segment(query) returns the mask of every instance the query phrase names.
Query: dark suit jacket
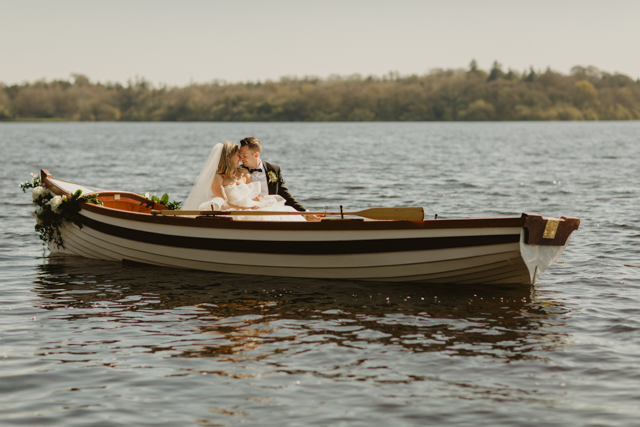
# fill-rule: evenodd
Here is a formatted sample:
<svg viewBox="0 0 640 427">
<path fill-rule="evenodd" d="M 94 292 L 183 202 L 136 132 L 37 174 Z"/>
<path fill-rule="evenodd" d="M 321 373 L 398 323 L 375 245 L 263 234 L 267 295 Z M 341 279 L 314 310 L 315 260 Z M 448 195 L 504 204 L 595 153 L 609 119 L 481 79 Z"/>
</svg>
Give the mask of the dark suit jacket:
<svg viewBox="0 0 640 427">
<path fill-rule="evenodd" d="M 268 163 L 263 160 L 262 163 L 265 169 L 268 189 L 270 195 L 279 195 L 285 199 L 286 205 L 291 206 L 298 211 L 306 211 L 306 208 L 302 205 L 291 195 L 284 182 L 281 172 L 280 167 L 276 165 Z"/>
</svg>

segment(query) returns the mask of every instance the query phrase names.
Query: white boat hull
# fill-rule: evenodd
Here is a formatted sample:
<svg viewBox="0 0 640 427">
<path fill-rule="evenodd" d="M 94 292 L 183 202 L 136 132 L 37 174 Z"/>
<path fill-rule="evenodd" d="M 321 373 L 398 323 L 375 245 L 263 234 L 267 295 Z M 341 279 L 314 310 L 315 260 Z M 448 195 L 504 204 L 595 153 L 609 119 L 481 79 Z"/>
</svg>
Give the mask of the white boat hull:
<svg viewBox="0 0 640 427">
<path fill-rule="evenodd" d="M 183 247 L 144 242 L 103 232 L 86 225 L 81 228 L 67 223 L 62 230 L 64 252 L 89 258 L 116 261 L 126 260 L 162 266 L 242 274 L 291 277 L 399 281 L 416 281 L 430 283 L 473 283 L 502 284 L 508 283 L 531 284 L 560 256 L 566 246 L 537 246 L 524 243 L 524 232 L 521 228 L 485 229 L 421 230 L 420 234 L 414 232 L 412 238 L 428 239 L 469 236 L 473 237 L 513 235 L 518 238 L 517 242 L 448 248 L 406 251 L 342 254 L 277 254 L 252 251 L 249 247 L 255 244 L 255 230 L 237 230 L 233 232 L 235 240 L 246 241 L 247 249 L 241 252 Z M 309 241 L 336 242 L 357 240 L 356 232 L 306 231 L 265 233 L 271 235 L 273 244 L 285 240 L 302 242 Z M 145 224 L 144 229 L 164 235 L 168 242 L 175 236 L 187 236 L 195 232 L 189 227 L 174 227 L 168 231 L 162 226 Z M 199 239 L 226 239 L 230 230 L 205 230 L 194 230 L 200 234 Z M 126 235 L 126 230 L 136 231 L 135 225 L 117 219 L 107 218 L 108 223 L 120 228 L 120 234 Z M 367 240 L 384 241 L 385 231 L 359 236 Z M 269 244 L 262 235 L 258 244 L 268 249 Z M 89 212 L 82 212 L 95 221 L 99 215 Z"/>
<path fill-rule="evenodd" d="M 549 220 L 538 215 L 523 214 L 522 218 L 412 221 L 330 221 L 297 223 L 257 221 L 239 221 L 197 217 L 170 217 L 154 216 L 140 208 L 141 212 L 84 204 L 81 211 L 82 227 L 67 223 L 60 229 L 64 247 L 51 250 L 90 258 L 111 261 L 131 261 L 162 266 L 241 274 L 308 278 L 349 279 L 378 281 L 473 284 L 532 284 L 564 251 L 570 234 L 580 221 L 573 218 L 561 218 L 564 236 L 542 239 L 542 229 Z M 104 192 L 99 196 L 107 200 L 121 200 L 120 194 L 115 199 L 113 192 Z M 61 183 L 49 177 L 49 181 L 60 191 Z M 128 195 L 130 200 L 137 200 L 135 195 Z"/>
</svg>

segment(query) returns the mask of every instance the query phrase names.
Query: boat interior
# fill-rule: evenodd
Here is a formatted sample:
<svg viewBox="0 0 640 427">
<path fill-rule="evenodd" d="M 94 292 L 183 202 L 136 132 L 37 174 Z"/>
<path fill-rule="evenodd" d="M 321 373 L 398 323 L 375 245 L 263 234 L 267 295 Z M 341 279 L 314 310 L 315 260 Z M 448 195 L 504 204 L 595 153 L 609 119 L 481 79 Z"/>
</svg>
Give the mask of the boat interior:
<svg viewBox="0 0 640 427">
<path fill-rule="evenodd" d="M 97 199 L 101 201 L 105 207 L 132 212 L 149 213 L 153 210 L 167 210 L 166 206 L 155 202 L 137 194 L 133 193 L 110 192 L 108 193 L 100 193 L 97 198 Z"/>
<path fill-rule="evenodd" d="M 135 193 L 112 191 L 82 185 L 58 179 L 52 178 L 49 172 L 45 170 L 41 170 L 41 179 L 53 193 L 60 195 L 70 195 L 74 193 L 78 190 L 82 191 L 81 195 L 87 195 L 96 194 L 98 199 L 105 207 L 132 212 L 146 213 L 150 214 L 152 210 L 162 211 L 168 208 L 164 205 L 153 201 Z"/>
</svg>

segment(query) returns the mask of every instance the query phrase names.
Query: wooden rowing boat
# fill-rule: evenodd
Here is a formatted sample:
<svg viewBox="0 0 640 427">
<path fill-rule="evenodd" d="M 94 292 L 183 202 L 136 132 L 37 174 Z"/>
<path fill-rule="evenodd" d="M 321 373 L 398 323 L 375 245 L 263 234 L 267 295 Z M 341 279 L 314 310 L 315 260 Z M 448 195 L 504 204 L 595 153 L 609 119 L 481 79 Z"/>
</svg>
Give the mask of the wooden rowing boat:
<svg viewBox="0 0 640 427">
<path fill-rule="evenodd" d="M 580 219 L 571 217 L 550 218 L 524 213 L 520 217 L 473 219 L 390 220 L 353 219 L 292 222 L 234 220 L 232 215 L 207 215 L 203 212 L 188 212 L 192 216 L 162 214 L 166 207 L 134 193 L 101 190 L 53 178 L 47 170 L 41 170 L 41 179 L 44 186 L 58 195 L 71 195 L 79 189 L 85 194 L 96 194 L 103 206 L 83 202 L 79 213 L 82 227 L 66 222 L 61 229 L 64 248 L 51 247 L 52 251 L 111 261 L 129 261 L 171 267 L 255 275 L 405 282 L 472 284 L 534 284 L 540 276 L 564 251 L 571 233 L 579 227 Z"/>
</svg>

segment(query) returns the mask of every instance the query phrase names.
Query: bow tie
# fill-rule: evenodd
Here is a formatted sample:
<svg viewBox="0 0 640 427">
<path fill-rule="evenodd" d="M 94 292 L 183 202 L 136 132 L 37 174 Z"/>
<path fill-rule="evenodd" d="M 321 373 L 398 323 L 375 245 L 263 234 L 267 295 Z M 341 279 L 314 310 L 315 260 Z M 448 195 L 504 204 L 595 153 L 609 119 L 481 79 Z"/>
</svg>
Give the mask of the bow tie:
<svg viewBox="0 0 640 427">
<path fill-rule="evenodd" d="M 248 167 L 247 170 L 248 168 L 249 173 L 260 172 L 262 172 L 262 169 L 260 168 L 252 168 Z"/>
</svg>

